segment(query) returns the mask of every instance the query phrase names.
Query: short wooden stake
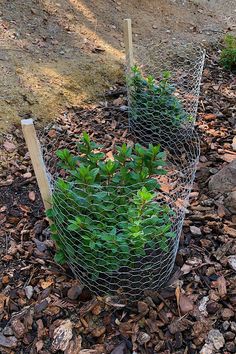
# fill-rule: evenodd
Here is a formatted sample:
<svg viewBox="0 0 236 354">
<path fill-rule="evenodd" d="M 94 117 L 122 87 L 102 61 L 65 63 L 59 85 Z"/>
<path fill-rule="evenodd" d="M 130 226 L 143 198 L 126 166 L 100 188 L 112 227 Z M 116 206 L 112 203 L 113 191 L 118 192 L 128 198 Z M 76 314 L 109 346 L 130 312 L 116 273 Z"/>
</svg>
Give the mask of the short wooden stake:
<svg viewBox="0 0 236 354">
<path fill-rule="evenodd" d="M 33 119 L 22 119 L 21 122 L 23 133 L 33 166 L 34 171 L 37 181 L 43 202 L 46 210 L 51 207 L 51 198 L 52 194 L 49 181 L 46 170 L 41 150 L 39 141 L 37 137 L 36 132 L 33 121 Z"/>
<path fill-rule="evenodd" d="M 133 53 L 132 33 L 132 28 L 131 19 L 124 19 L 124 39 L 125 49 L 126 59 L 128 70 L 128 74 L 130 71 L 134 64 Z"/>
</svg>

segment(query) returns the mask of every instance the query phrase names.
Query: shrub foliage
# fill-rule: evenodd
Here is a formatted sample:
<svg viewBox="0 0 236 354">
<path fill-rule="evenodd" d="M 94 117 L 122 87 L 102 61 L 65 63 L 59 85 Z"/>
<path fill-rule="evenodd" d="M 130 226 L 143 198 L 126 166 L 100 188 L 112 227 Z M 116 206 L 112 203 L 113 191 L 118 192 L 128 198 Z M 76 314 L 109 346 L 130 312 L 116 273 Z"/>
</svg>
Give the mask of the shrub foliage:
<svg viewBox="0 0 236 354">
<path fill-rule="evenodd" d="M 81 265 L 85 269 L 93 273 L 95 278 L 102 272 L 111 272 L 125 266 L 133 267 L 136 260 L 146 255 L 148 249 L 154 249 L 158 247 L 163 252 L 168 252 L 169 240 L 175 236 L 171 229 L 171 221 L 173 213 L 167 205 L 158 203 L 158 191 L 160 187 L 157 176 L 166 173 L 164 155 L 159 146 L 150 145 L 147 149 L 137 143 L 133 148 L 124 144 L 117 150 L 112 159 L 106 159 L 106 155 L 102 152 L 102 147 L 91 141 L 87 133 L 84 133 L 77 146 L 79 154 L 72 154 L 66 149 L 57 151 L 57 155 L 60 160 L 60 166 L 66 173 L 66 178 L 57 178 L 53 195 L 53 204 L 47 215 L 53 222 L 51 227 L 53 238 L 57 246 L 56 261 L 63 263 L 67 261 Z"/>
</svg>

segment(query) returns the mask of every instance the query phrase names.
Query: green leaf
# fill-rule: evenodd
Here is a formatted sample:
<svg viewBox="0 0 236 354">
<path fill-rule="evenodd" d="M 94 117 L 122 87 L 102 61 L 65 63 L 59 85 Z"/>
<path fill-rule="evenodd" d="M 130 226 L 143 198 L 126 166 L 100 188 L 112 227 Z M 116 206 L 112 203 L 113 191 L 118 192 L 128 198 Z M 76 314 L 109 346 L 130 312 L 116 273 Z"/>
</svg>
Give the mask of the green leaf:
<svg viewBox="0 0 236 354">
<path fill-rule="evenodd" d="M 55 262 L 57 262 L 59 264 L 63 265 L 66 261 L 66 259 L 64 253 L 62 251 L 58 251 L 55 255 L 54 258 Z"/>
</svg>

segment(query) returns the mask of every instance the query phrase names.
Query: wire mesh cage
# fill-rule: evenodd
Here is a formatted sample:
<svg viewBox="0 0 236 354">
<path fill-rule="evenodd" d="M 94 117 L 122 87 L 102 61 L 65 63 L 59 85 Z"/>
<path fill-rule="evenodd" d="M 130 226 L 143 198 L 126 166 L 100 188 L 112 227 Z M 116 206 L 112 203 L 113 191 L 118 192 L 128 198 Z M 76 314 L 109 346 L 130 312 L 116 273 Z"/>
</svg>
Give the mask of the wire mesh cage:
<svg viewBox="0 0 236 354">
<path fill-rule="evenodd" d="M 53 190 L 51 218 L 53 222 L 52 232 L 58 248 L 63 250 L 59 257 L 64 258 L 76 276 L 93 291 L 100 294 L 123 294 L 129 297 L 139 298 L 145 290 L 157 290 L 167 282 L 173 269 L 189 195 L 192 187 L 199 156 L 199 141 L 194 129 L 201 74 L 204 60 L 204 52 L 193 47 L 192 53 L 189 46 L 181 50 L 172 48 L 171 55 L 160 45 L 157 52 L 149 43 L 150 52 L 143 47 L 138 49 L 135 64 L 127 73 L 127 79 L 129 110 L 129 126 L 133 141 L 137 143 L 132 147 L 126 145 L 122 148 L 129 151 L 124 162 L 121 157 L 122 146 L 109 160 L 104 156 L 102 147 L 92 145 L 89 151 L 87 138 L 78 147 L 75 140 L 71 145 L 71 150 L 63 150 L 57 155 L 59 159 L 52 158 L 49 147 L 44 145 L 44 157 L 47 164 Z M 63 146 L 50 141 L 52 148 Z M 155 170 L 149 169 L 155 164 Z"/>
</svg>

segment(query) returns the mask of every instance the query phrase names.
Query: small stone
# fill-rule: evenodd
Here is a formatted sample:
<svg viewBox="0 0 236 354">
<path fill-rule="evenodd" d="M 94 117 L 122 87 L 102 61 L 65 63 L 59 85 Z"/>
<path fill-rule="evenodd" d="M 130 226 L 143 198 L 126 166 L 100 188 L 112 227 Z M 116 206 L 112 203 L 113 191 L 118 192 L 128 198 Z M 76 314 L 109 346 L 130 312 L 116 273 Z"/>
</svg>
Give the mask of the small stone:
<svg viewBox="0 0 236 354">
<path fill-rule="evenodd" d="M 13 336 L 14 333 L 13 332 L 12 328 L 8 326 L 3 329 L 3 334 L 6 336 Z"/>
<path fill-rule="evenodd" d="M 227 350 L 231 353 L 236 353 L 236 344 L 233 342 L 227 342 L 225 346 Z"/>
<path fill-rule="evenodd" d="M 209 332 L 207 340 L 209 344 L 212 343 L 215 349 L 218 350 L 222 348 L 224 346 L 225 342 L 224 338 L 222 334 L 219 330 L 215 329 L 213 329 Z"/>
<path fill-rule="evenodd" d="M 34 290 L 32 286 L 28 285 L 30 286 L 26 286 L 24 290 L 25 290 L 26 297 L 30 300 L 32 298 Z"/>
<path fill-rule="evenodd" d="M 211 301 L 207 304 L 206 309 L 209 314 L 215 314 L 221 307 L 219 303 L 218 305 L 218 303 L 214 301 Z"/>
<path fill-rule="evenodd" d="M 193 235 L 198 236 L 202 235 L 201 229 L 195 226 L 190 226 L 190 230 Z"/>
<path fill-rule="evenodd" d="M 225 333 L 224 336 L 227 342 L 228 341 L 232 341 L 235 337 L 235 333 L 234 333 L 230 331 L 229 331 Z"/>
<path fill-rule="evenodd" d="M 80 295 L 81 295 L 83 288 L 79 285 L 75 285 L 73 286 L 68 290 L 67 294 L 68 298 L 72 300 L 76 300 L 79 296 Z"/>
<path fill-rule="evenodd" d="M 226 332 L 228 330 L 230 325 L 229 321 L 224 321 L 223 324 L 223 328 Z"/>
<path fill-rule="evenodd" d="M 229 256 L 228 259 L 228 263 L 233 270 L 236 271 L 236 255 L 232 255 L 234 256 Z"/>
<path fill-rule="evenodd" d="M 232 317 L 234 317 L 234 311 L 232 311 L 232 310 L 228 308 L 224 308 L 221 313 L 221 316 L 223 320 L 228 320 Z"/>
<path fill-rule="evenodd" d="M 199 354 L 214 354 L 215 351 L 212 343 L 208 344 L 207 342 L 202 348 Z"/>
<path fill-rule="evenodd" d="M 230 326 L 231 332 L 232 330 L 235 334 L 236 332 L 236 322 L 231 322 Z"/>
<path fill-rule="evenodd" d="M 14 336 L 10 337 L 6 337 L 2 334 L 0 333 L 0 349 L 2 349 L 1 347 L 6 348 L 16 348 L 17 346 L 17 342 L 18 342 L 16 338 Z"/>
<path fill-rule="evenodd" d="M 14 333 L 17 338 L 21 338 L 25 335 L 26 329 L 22 322 L 18 319 L 14 319 L 11 323 L 11 327 Z"/>
</svg>

